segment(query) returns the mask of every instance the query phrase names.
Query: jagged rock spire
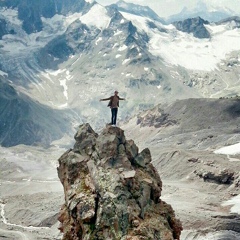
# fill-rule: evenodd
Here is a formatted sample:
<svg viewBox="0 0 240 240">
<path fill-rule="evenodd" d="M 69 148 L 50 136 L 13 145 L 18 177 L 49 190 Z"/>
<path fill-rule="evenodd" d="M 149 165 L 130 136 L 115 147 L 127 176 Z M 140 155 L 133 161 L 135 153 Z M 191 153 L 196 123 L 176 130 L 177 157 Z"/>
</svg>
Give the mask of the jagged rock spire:
<svg viewBox="0 0 240 240">
<path fill-rule="evenodd" d="M 162 187 L 162 183 L 158 173 L 151 163 L 151 155 L 149 149 L 145 149 L 140 153 L 133 140 L 126 140 L 122 129 L 115 127 L 107 126 L 100 135 L 96 134 L 88 123 L 80 126 L 78 131 L 75 136 L 76 142 L 73 149 L 68 150 L 59 160 L 58 174 L 64 188 L 65 198 L 65 202 L 61 210 L 59 218 L 61 224 L 59 228 L 64 234 L 63 240 L 98 239 L 128 240 L 147 239 L 162 239 L 166 240 L 179 239 L 182 228 L 180 221 L 175 218 L 174 212 L 171 207 L 160 199 Z"/>
</svg>

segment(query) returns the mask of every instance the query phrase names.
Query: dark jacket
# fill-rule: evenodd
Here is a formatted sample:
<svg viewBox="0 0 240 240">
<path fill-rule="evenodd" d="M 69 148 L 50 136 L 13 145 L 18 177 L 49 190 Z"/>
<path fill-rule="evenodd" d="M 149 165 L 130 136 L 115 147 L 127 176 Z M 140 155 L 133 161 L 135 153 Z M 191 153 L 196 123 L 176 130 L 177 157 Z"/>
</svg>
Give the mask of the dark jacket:
<svg viewBox="0 0 240 240">
<path fill-rule="evenodd" d="M 107 106 L 110 107 L 112 107 L 112 103 L 114 96 L 111 96 L 111 97 L 103 99 L 101 100 L 104 101 L 110 100 Z M 123 98 L 119 98 L 121 97 L 117 96 L 118 100 L 124 100 L 126 99 Z M 119 101 L 117 102 L 117 106 L 119 107 Z"/>
</svg>

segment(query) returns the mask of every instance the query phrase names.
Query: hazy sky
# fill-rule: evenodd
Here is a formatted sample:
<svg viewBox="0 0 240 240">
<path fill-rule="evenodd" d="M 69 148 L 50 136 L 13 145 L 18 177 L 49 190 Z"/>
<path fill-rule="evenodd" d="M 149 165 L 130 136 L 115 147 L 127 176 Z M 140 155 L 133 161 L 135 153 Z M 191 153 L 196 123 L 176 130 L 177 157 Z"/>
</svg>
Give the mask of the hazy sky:
<svg viewBox="0 0 240 240">
<path fill-rule="evenodd" d="M 130 2 L 151 7 L 160 17 L 165 17 L 178 13 L 186 6 L 191 9 L 195 7 L 199 0 L 125 0 L 126 2 Z M 202 2 L 204 2 L 209 6 L 216 8 L 222 7 L 227 8 L 232 10 L 236 13 L 240 13 L 240 0 L 202 0 Z M 95 0 L 99 3 L 103 5 L 108 5 L 117 2 L 117 0 Z"/>
</svg>

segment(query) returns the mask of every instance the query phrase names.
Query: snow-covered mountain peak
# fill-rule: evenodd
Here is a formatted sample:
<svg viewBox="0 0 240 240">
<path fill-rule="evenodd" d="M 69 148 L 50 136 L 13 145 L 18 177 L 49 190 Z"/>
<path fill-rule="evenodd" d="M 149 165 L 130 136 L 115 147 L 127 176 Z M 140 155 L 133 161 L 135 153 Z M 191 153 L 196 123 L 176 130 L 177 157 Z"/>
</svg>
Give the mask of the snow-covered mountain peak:
<svg viewBox="0 0 240 240">
<path fill-rule="evenodd" d="M 89 26 L 94 26 L 100 29 L 104 29 L 108 27 L 109 24 L 111 19 L 109 16 L 107 11 L 105 7 L 104 7 L 99 4 L 95 4 L 87 13 L 80 17 L 80 20 L 85 24 Z"/>
<path fill-rule="evenodd" d="M 236 16 L 231 17 L 226 19 L 223 19 L 223 20 L 216 23 L 218 25 L 226 25 L 226 28 L 230 29 L 239 28 L 240 28 L 240 17 Z"/>
<path fill-rule="evenodd" d="M 230 15 L 234 15 L 234 12 L 229 8 L 225 6 L 219 5 L 221 6 L 212 3 L 208 1 L 202 2 L 200 1 L 198 5 L 198 9 L 203 12 L 203 11 L 215 13 L 213 12 L 225 12 L 225 13 Z"/>
<path fill-rule="evenodd" d="M 162 23 L 165 23 L 163 19 L 158 16 L 152 9 L 147 6 L 142 6 L 137 4 L 131 3 L 126 2 L 122 0 L 121 0 L 114 4 L 110 5 L 110 6 L 118 9 L 119 11 L 124 12 L 130 13 L 136 15 L 150 18 L 153 20 L 158 21 Z"/>
<path fill-rule="evenodd" d="M 119 7 L 128 8 L 129 6 L 130 5 L 126 2 L 122 0 L 120 0 L 116 3 Z"/>
<path fill-rule="evenodd" d="M 94 27 L 102 30 L 108 27 L 111 19 L 106 8 L 97 3 L 93 1 L 93 4 L 86 8 L 82 11 L 70 13 L 66 14 L 67 15 L 57 13 L 50 17 L 41 16 L 41 30 L 28 33 L 23 29 L 23 21 L 18 19 L 18 13 L 17 9 L 5 8 L 0 8 L 0 15 L 6 22 L 6 26 L 7 30 L 4 32 L 2 37 L 0 37 L 1 48 L 7 55 L 21 54 L 26 51 L 27 53 L 31 49 L 33 50 L 38 48 L 43 47 L 54 38 L 63 34 L 74 21 L 78 20 L 90 27 L 94 26 Z M 10 34 L 11 30 L 14 34 Z"/>
<path fill-rule="evenodd" d="M 233 11 L 225 7 L 220 7 L 206 1 L 200 1 L 193 7 L 184 7 L 179 14 L 175 14 L 167 18 L 167 22 L 169 23 L 177 21 L 182 21 L 188 18 L 194 18 L 198 16 L 210 22 L 216 22 L 233 15 Z"/>
<path fill-rule="evenodd" d="M 64 1 L 67 5 L 63 10 L 61 4 L 54 10 L 44 12 L 46 0 L 36 2 L 40 5 L 34 5 L 30 12 L 38 12 L 34 24 L 25 26 L 27 18 L 19 18 L 19 8 L 0 7 L 0 76 L 13 84 L 16 89 L 50 108 L 61 110 L 73 109 L 74 118 L 79 122 L 92 121 L 94 125 L 98 125 L 105 121 L 109 109 L 99 103 L 98 99 L 108 97 L 117 88 L 122 97 L 135 96 L 124 103 L 125 110 L 119 112 L 119 118 L 129 116 L 137 111 L 151 107 L 160 101 L 167 102 L 175 98 L 206 96 L 214 96 L 222 94 L 217 81 L 230 81 L 225 90 L 227 92 L 235 88 L 237 84 L 239 57 L 234 51 L 238 52 L 240 48 L 239 38 L 240 34 L 240 28 L 229 24 L 237 23 L 237 19 L 230 19 L 225 23 L 209 24 L 199 17 L 179 23 L 182 28 L 162 23 L 148 12 L 145 7 L 132 5 L 129 11 L 114 5 L 105 7 L 95 2 L 90 2 L 75 0 L 70 0 L 71 4 Z M 204 28 L 210 34 L 206 38 L 200 38 Z M 235 75 L 231 77 L 224 75 L 233 69 Z M 225 76 L 216 80 L 215 74 L 220 73 Z M 199 30 L 201 34 L 194 36 L 194 32 Z M 31 0 L 17 0 L 21 3 Z"/>
<path fill-rule="evenodd" d="M 181 66 L 187 69 L 207 71 L 211 71 L 217 68 L 219 63 L 231 52 L 240 49 L 240 41 L 237 40 L 240 35 L 240 29 L 231 29 L 225 25 L 217 26 L 215 24 L 209 25 L 210 24 L 205 25 L 206 21 L 200 18 L 195 18 L 202 23 L 209 33 L 210 38 L 203 39 L 199 39 L 190 34 L 182 32 L 176 31 L 176 28 L 171 25 L 164 25 L 155 22 L 155 28 L 150 28 L 148 23 L 151 19 L 122 12 L 122 15 L 136 26 L 140 32 L 145 32 L 149 37 L 148 48 L 152 55 L 163 58 L 166 62 L 177 66 Z M 224 43 L 228 42 L 228 44 Z"/>
</svg>

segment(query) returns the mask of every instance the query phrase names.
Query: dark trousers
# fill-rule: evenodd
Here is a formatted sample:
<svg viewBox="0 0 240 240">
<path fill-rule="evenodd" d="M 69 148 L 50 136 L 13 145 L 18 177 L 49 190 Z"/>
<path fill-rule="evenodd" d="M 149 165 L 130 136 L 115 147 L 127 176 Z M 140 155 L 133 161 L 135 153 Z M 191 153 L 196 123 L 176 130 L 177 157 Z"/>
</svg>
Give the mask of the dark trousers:
<svg viewBox="0 0 240 240">
<path fill-rule="evenodd" d="M 112 125 L 116 125 L 117 116 L 118 108 L 112 108 L 111 111 L 112 115 L 112 119 L 111 123 Z"/>
</svg>

